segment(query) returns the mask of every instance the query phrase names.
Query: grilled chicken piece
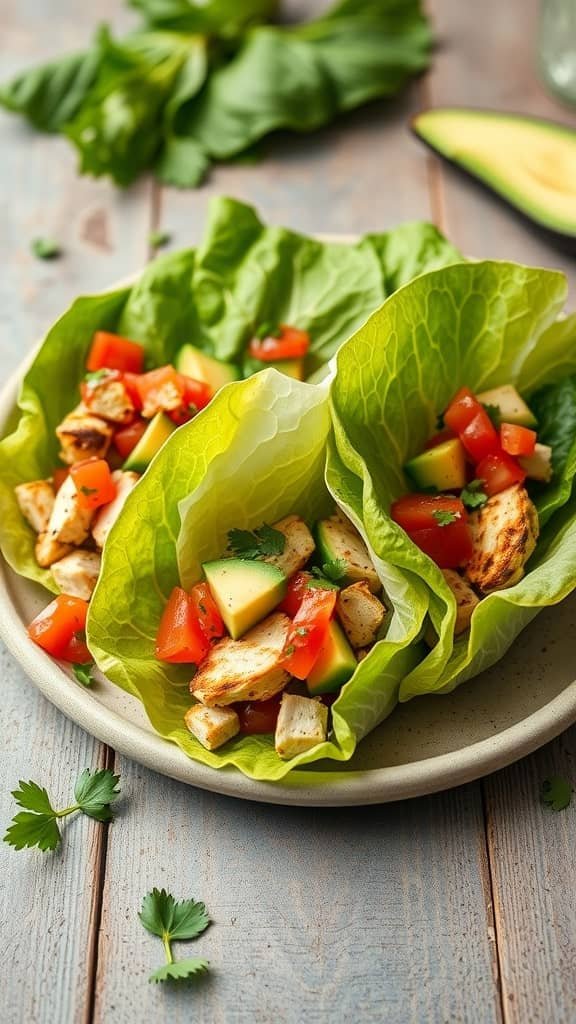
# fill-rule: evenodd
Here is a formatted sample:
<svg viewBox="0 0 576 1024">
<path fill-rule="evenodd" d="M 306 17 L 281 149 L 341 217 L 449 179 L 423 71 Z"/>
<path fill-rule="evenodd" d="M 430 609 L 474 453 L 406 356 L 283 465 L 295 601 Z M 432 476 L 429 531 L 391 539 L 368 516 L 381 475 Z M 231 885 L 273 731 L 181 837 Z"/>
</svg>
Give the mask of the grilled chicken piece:
<svg viewBox="0 0 576 1024">
<path fill-rule="evenodd" d="M 208 706 L 228 705 L 237 701 L 254 700 L 267 700 L 283 689 L 291 676 L 280 666 L 290 627 L 290 619 L 282 613 L 274 613 L 238 640 L 226 638 L 214 645 L 191 682 L 190 687 L 193 696 L 202 703 Z"/>
<path fill-rule="evenodd" d="M 237 712 L 230 708 L 207 707 L 202 704 L 196 704 L 188 710 L 185 716 L 185 722 L 188 729 L 207 750 L 214 750 L 221 746 L 240 732 L 240 722 Z"/>
<path fill-rule="evenodd" d="M 274 555 L 266 557 L 265 561 L 281 570 L 288 578 L 304 567 L 315 550 L 315 544 L 312 535 L 303 519 L 296 515 L 291 515 L 272 525 L 274 529 L 284 534 L 286 541 L 284 552 L 280 555 Z"/>
<path fill-rule="evenodd" d="M 101 371 L 98 375 L 91 378 L 83 385 L 83 401 L 90 413 L 116 424 L 127 424 L 134 418 L 135 407 L 121 375 L 118 371 Z"/>
<path fill-rule="evenodd" d="M 462 577 L 459 573 L 451 569 L 443 569 L 442 573 L 446 581 L 456 600 L 457 612 L 454 634 L 458 635 L 465 631 L 469 626 L 473 611 L 479 602 L 479 599 L 467 582 Z"/>
<path fill-rule="evenodd" d="M 51 565 L 51 572 L 55 582 L 63 593 L 86 600 L 90 600 L 99 576 L 101 561 L 100 553 L 84 550 L 75 550 Z"/>
<path fill-rule="evenodd" d="M 317 700 L 290 694 L 284 694 L 282 700 L 275 733 L 275 748 L 279 757 L 286 760 L 310 749 L 326 739 L 327 733 L 328 708 Z"/>
<path fill-rule="evenodd" d="M 62 447 L 60 454 L 63 461 L 70 465 L 91 457 L 104 458 L 107 452 L 113 436 L 113 427 L 101 418 L 87 411 L 82 403 L 69 414 L 56 429 L 56 434 Z"/>
<path fill-rule="evenodd" d="M 35 532 L 39 534 L 43 533 L 47 530 L 50 517 L 54 505 L 55 497 L 54 489 L 51 482 L 46 480 L 40 480 L 16 485 L 15 490 L 17 502 L 24 517 Z"/>
<path fill-rule="evenodd" d="M 94 509 L 86 509 L 78 507 L 78 495 L 73 477 L 69 475 L 64 481 L 56 496 L 48 527 L 48 535 L 53 541 L 80 546 L 87 539 L 94 513 Z"/>
<path fill-rule="evenodd" d="M 173 381 L 168 380 L 163 383 L 162 386 L 149 391 L 144 400 L 142 411 L 142 416 L 147 419 L 153 418 L 158 412 L 162 411 L 169 412 L 178 409 L 182 406 L 182 393 Z"/>
<path fill-rule="evenodd" d="M 484 506 L 471 514 L 469 520 L 473 543 L 473 555 L 465 570 L 465 576 L 469 583 L 482 592 L 487 593 L 512 586 L 522 578 L 525 564 L 533 552 L 539 535 L 539 525 L 537 512 L 524 487 L 517 484 L 491 497 Z"/>
<path fill-rule="evenodd" d="M 102 548 L 111 529 L 118 517 L 128 496 L 140 478 L 138 473 L 130 471 L 122 471 L 118 470 L 112 473 L 112 479 L 116 487 L 116 496 L 111 502 L 98 510 L 92 526 L 92 535 L 98 547 Z"/>
<path fill-rule="evenodd" d="M 48 568 L 54 563 L 60 560 L 74 549 L 72 545 L 63 543 L 52 538 L 48 532 L 39 534 L 35 547 L 35 557 L 38 564 L 41 568 Z"/>
<path fill-rule="evenodd" d="M 384 620 L 386 609 L 382 602 L 371 592 L 367 583 L 363 581 L 344 588 L 338 595 L 336 607 L 336 613 L 352 647 L 356 649 L 369 648 L 375 641 L 379 630 Z"/>
<path fill-rule="evenodd" d="M 320 521 L 317 526 L 318 536 L 322 535 L 323 546 L 325 551 L 330 553 L 331 558 L 344 564 L 347 582 L 352 583 L 364 581 L 368 584 L 370 591 L 376 594 L 380 592 L 382 585 L 371 559 L 368 549 L 361 536 L 347 517 L 338 509 L 333 515 L 326 520 Z"/>
</svg>

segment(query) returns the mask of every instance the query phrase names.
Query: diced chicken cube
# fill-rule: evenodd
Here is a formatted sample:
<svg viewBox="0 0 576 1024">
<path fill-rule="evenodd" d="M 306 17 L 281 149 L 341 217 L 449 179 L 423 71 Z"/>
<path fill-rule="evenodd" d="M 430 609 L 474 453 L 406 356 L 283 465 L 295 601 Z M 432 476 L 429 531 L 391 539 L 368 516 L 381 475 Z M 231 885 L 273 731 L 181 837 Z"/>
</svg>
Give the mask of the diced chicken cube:
<svg viewBox="0 0 576 1024">
<path fill-rule="evenodd" d="M 286 760 L 309 750 L 326 739 L 327 735 L 328 708 L 318 700 L 290 694 L 283 694 L 282 700 L 275 733 L 275 748 L 279 757 Z"/>
<path fill-rule="evenodd" d="M 445 579 L 456 600 L 457 612 L 454 634 L 458 635 L 468 629 L 473 612 L 479 601 L 478 597 L 466 581 L 454 570 L 446 569 L 441 571 Z"/>
<path fill-rule="evenodd" d="M 196 704 L 188 710 L 185 716 L 185 722 L 188 729 L 207 750 L 215 750 L 240 732 L 240 721 L 237 713 L 232 708 L 207 707 L 202 704 Z"/>
<path fill-rule="evenodd" d="M 56 434 L 62 447 L 60 454 L 63 461 L 70 465 L 91 457 L 104 458 L 107 452 L 113 436 L 113 427 L 102 419 L 86 411 L 86 407 L 82 403 L 67 416 L 56 429 Z"/>
<path fill-rule="evenodd" d="M 51 568 L 51 572 L 55 582 L 62 592 L 88 601 L 92 595 L 97 582 L 100 570 L 101 558 L 100 553 L 84 550 L 75 550 L 53 564 Z"/>
<path fill-rule="evenodd" d="M 291 515 L 272 525 L 274 529 L 284 534 L 286 541 L 283 553 L 266 557 L 265 561 L 279 568 L 288 578 L 304 567 L 315 550 L 315 543 L 311 533 L 303 519 L 296 515 Z"/>
<path fill-rule="evenodd" d="M 367 583 L 363 581 L 344 588 L 337 597 L 336 612 L 351 645 L 354 649 L 369 648 L 375 642 L 378 632 L 384 620 L 386 612 L 385 605 L 371 592 Z"/>
<path fill-rule="evenodd" d="M 134 418 L 135 406 L 120 373 L 116 371 L 102 371 L 90 377 L 83 386 L 83 401 L 90 413 L 116 424 L 127 424 Z"/>
<path fill-rule="evenodd" d="M 64 481 L 57 494 L 48 527 L 48 536 L 55 541 L 78 546 L 82 545 L 88 536 L 94 513 L 94 510 L 81 508 L 78 504 L 78 494 L 73 477 L 69 475 Z"/>
<path fill-rule="evenodd" d="M 48 568 L 54 563 L 61 559 L 74 549 L 70 544 L 66 544 L 53 539 L 48 532 L 39 534 L 35 547 L 35 557 L 38 564 L 41 568 Z"/>
<path fill-rule="evenodd" d="M 267 700 L 282 690 L 290 679 L 289 673 L 282 668 L 281 664 L 290 626 L 290 619 L 282 613 L 273 613 L 239 640 L 223 639 L 213 646 L 190 684 L 191 692 L 196 699 L 208 706 L 228 705 L 237 701 Z"/>
<path fill-rule="evenodd" d="M 340 509 L 329 518 L 318 523 L 319 537 L 321 531 L 323 551 L 328 554 L 332 560 L 341 562 L 345 566 L 346 580 L 351 583 L 366 581 L 372 593 L 378 594 L 382 588 L 382 584 L 373 564 L 367 547 L 359 533 Z"/>
<path fill-rule="evenodd" d="M 539 533 L 538 514 L 525 489 L 520 485 L 515 485 L 489 498 L 482 507 L 471 514 L 469 520 L 473 544 L 473 555 L 465 569 L 465 576 L 472 585 L 484 593 L 495 591 L 515 584 L 523 577 L 525 564 L 534 550 Z"/>
<path fill-rule="evenodd" d="M 43 533 L 47 530 L 55 499 L 54 489 L 51 482 L 46 480 L 39 480 L 21 484 L 15 487 L 15 492 L 18 504 L 24 517 L 35 532 L 39 534 Z"/>
<path fill-rule="evenodd" d="M 179 389 L 174 381 L 166 380 L 162 385 L 157 388 L 150 390 L 145 396 L 141 415 L 147 419 L 151 419 L 160 411 L 170 412 L 180 408 L 183 402 L 182 392 Z"/>
<path fill-rule="evenodd" d="M 119 471 L 112 472 L 112 479 L 116 487 L 116 497 L 108 504 L 103 506 L 97 511 L 92 528 L 92 535 L 98 547 L 103 548 L 107 537 L 122 509 L 129 494 L 139 480 L 139 474 L 131 471 Z"/>
</svg>

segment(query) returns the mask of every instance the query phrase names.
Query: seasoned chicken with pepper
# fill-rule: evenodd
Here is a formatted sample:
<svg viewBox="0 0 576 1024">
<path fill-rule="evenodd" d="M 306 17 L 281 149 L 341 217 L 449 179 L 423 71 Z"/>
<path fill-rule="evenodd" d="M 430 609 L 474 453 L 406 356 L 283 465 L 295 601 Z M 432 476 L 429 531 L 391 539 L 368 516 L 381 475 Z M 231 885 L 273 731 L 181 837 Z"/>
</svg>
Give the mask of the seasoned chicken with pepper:
<svg viewBox="0 0 576 1024">
<path fill-rule="evenodd" d="M 467 565 L 465 575 L 468 581 L 484 594 L 512 586 L 524 576 L 525 565 L 535 548 L 539 533 L 539 525 L 537 512 L 524 487 L 518 484 L 494 495 L 479 509 L 470 515 L 469 520 L 473 549 L 471 558 Z"/>
</svg>

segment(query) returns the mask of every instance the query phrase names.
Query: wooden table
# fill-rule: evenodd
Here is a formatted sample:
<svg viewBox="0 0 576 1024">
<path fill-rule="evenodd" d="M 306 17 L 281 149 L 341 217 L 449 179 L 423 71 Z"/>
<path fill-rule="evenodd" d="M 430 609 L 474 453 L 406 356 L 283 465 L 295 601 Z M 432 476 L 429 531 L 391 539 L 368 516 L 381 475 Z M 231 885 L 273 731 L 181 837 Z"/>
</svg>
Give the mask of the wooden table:
<svg viewBox="0 0 576 1024">
<path fill-rule="evenodd" d="M 202 1021 L 208 1024 L 329 1024 L 333 1022 L 570 1024 L 576 1020 L 576 806 L 556 815 L 538 805 L 539 782 L 551 772 L 573 777 L 576 734 L 574 728 L 539 753 L 489 779 L 439 796 L 381 808 L 315 811 L 252 805 L 197 791 L 141 769 L 81 732 L 41 698 L 6 652 L 2 651 L 1 821 L 6 824 L 15 809 L 8 792 L 21 777 L 39 779 L 56 799 L 66 801 L 73 779 L 83 766 L 116 765 L 124 791 L 116 822 L 109 829 L 83 818 L 68 825 L 62 851 L 54 856 L 2 848 L 1 888 L 3 939 L 0 1020 L 5 1024 L 52 1024 Z M 30 133 L 15 119 L 1 117 L 0 206 L 0 357 L 6 374 L 77 293 L 100 289 L 144 264 L 151 228 L 169 229 L 180 246 L 198 241 L 209 196 L 226 193 L 254 202 L 268 220 L 313 232 L 383 230 L 406 218 L 432 217 L 466 253 L 564 268 L 575 285 L 574 264 L 540 242 L 498 204 L 443 167 L 409 136 L 407 118 L 423 106 L 461 103 L 550 115 L 569 122 L 572 115 L 546 96 L 534 72 L 536 0 L 485 0 L 479 5 L 456 0 L 430 0 L 439 43 L 432 71 L 398 102 L 376 105 L 313 137 L 275 142 L 265 163 L 219 169 L 196 193 L 162 190 L 148 179 L 124 193 L 76 176 L 74 156 L 63 141 Z M 213 963 L 212 975 L 193 990 L 163 990 L 146 982 L 162 951 L 135 916 L 143 894 L 154 885 L 205 900 L 216 924 L 197 946 Z M 2 0 L 1 80 L 21 66 L 82 45 L 97 18 L 123 23 L 119 0 L 100 0 L 96 10 L 75 0 Z M 31 237 L 53 235 L 66 247 L 65 260 L 52 264 L 36 262 L 29 251 Z M 299 0 L 300 12 L 324 5 Z"/>
</svg>

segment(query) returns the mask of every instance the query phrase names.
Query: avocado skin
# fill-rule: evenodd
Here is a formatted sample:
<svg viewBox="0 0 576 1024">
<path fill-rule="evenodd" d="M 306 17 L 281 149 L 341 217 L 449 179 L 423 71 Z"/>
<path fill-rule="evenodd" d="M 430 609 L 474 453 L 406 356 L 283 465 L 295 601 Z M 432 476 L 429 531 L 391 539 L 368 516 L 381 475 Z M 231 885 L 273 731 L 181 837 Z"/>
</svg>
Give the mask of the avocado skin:
<svg viewBox="0 0 576 1024">
<path fill-rule="evenodd" d="M 552 228 L 531 217 L 471 170 L 465 167 L 459 162 L 447 156 L 434 146 L 417 128 L 418 117 L 429 110 L 425 110 L 414 116 L 410 122 L 410 127 L 414 136 L 432 152 L 457 171 L 460 177 L 474 182 L 478 189 L 489 195 L 503 208 L 513 215 L 516 220 L 531 229 L 533 234 L 552 247 L 570 256 L 576 255 L 576 230 L 563 232 Z M 519 120 L 541 123 L 544 119 L 527 115 L 517 114 L 506 112 L 506 119 L 515 117 Z M 502 112 L 486 109 L 481 112 L 497 115 Z M 566 125 L 556 122 L 560 128 L 566 128 Z M 477 112 L 471 109 L 471 113 Z"/>
</svg>

